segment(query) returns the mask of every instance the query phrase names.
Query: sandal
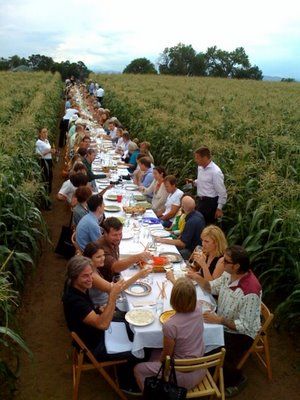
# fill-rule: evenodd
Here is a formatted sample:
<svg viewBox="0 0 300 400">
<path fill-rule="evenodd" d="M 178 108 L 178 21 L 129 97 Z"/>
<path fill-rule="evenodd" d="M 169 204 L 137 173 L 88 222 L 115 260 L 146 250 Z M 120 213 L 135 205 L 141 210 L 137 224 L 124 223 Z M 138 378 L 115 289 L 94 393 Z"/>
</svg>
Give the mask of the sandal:
<svg viewBox="0 0 300 400">
<path fill-rule="evenodd" d="M 247 384 L 247 377 L 243 376 L 243 377 L 240 383 L 236 386 L 232 386 L 225 388 L 225 397 L 228 398 L 234 397 L 238 395 L 246 386 Z"/>
</svg>

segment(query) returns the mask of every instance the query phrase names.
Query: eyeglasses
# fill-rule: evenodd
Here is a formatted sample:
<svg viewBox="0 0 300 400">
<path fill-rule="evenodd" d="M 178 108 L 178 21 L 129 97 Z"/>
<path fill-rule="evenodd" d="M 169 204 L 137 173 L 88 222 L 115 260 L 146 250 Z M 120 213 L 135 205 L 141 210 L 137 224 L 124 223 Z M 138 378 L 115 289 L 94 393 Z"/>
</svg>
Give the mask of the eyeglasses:
<svg viewBox="0 0 300 400">
<path fill-rule="evenodd" d="M 224 264 L 234 265 L 233 264 L 235 263 L 230 261 L 229 261 L 224 258 L 223 260 Z"/>
</svg>

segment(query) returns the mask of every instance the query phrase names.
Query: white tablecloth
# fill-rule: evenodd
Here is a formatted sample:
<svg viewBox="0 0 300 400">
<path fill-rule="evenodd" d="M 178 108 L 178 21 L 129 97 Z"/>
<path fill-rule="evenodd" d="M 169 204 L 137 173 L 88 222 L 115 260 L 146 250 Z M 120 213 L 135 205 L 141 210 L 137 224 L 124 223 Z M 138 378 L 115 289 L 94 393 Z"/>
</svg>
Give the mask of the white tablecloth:
<svg viewBox="0 0 300 400">
<path fill-rule="evenodd" d="M 152 306 L 145 306 L 145 308 L 151 308 L 155 314 L 155 321 L 150 325 L 143 327 L 131 327 L 134 333 L 132 352 L 137 358 L 144 358 L 144 348 L 162 348 L 163 344 L 163 339 L 162 326 L 159 320 L 159 313 L 156 312 L 157 306 L 156 304 L 159 290 L 156 282 L 166 281 L 164 273 L 152 273 L 153 283 L 150 282 L 152 289 L 151 293 L 146 296 L 140 297 L 125 294 L 127 302 L 125 307 L 130 310 L 134 308 L 134 303 L 146 301 L 155 304 Z M 149 239 L 145 233 L 145 229 L 151 232 L 154 226 L 163 228 L 161 224 L 149 225 L 149 228 L 142 227 L 139 233 L 139 243 L 132 238 L 120 241 L 120 257 L 124 257 L 144 251 Z M 204 324 L 204 335 L 205 351 L 207 352 L 224 345 L 224 330 L 222 325 L 212 324 Z M 105 205 L 117 205 L 121 207 L 121 211 L 115 212 L 109 212 L 105 211 L 105 216 L 126 217 L 122 207 L 122 203 L 108 200 L 107 197 L 110 194 L 117 194 L 116 189 L 109 189 L 104 196 L 104 201 Z M 197 299 L 213 303 L 214 301 L 213 297 L 205 292 L 196 284 Z M 166 288 L 167 299 L 163 300 L 163 311 L 172 309 L 169 302 L 172 287 L 171 283 L 167 281 Z M 178 252 L 176 247 L 172 245 L 159 244 L 157 249 L 158 253 L 165 252 Z M 123 277 L 127 279 L 138 271 L 130 268 L 122 272 Z M 155 217 L 154 211 L 148 209 L 144 215 L 147 217 Z M 131 230 L 136 221 L 130 220 L 130 226 L 124 229 Z M 180 269 L 180 265 L 175 263 L 174 269 Z M 141 192 L 135 191 L 130 191 L 130 193 L 137 194 Z M 121 174 L 125 171 L 119 170 L 119 173 Z M 97 180 L 98 185 L 102 180 Z"/>
</svg>

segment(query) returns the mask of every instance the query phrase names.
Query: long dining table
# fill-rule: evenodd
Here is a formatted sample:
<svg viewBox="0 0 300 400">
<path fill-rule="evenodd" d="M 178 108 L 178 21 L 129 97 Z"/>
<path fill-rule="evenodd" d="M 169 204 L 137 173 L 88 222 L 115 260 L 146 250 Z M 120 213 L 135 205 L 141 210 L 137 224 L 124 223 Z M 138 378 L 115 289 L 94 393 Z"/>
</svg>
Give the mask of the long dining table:
<svg viewBox="0 0 300 400">
<path fill-rule="evenodd" d="M 122 300 L 118 305 L 123 311 L 129 311 L 135 309 L 142 309 L 151 310 L 155 317 L 153 322 L 146 326 L 140 326 L 130 325 L 134 335 L 131 352 L 138 358 L 143 358 L 144 354 L 144 348 L 162 348 L 163 344 L 163 338 L 162 325 L 159 319 L 162 312 L 172 309 L 170 302 L 170 298 L 172 287 L 172 283 L 166 280 L 166 274 L 161 272 L 157 274 L 153 272 L 143 280 L 151 287 L 151 291 L 143 296 L 138 296 L 128 293 L 124 293 Z M 151 245 L 153 238 L 152 234 L 153 230 L 161 232 L 165 230 L 160 223 L 150 225 L 144 222 L 156 217 L 152 209 L 146 210 L 143 216 L 135 217 L 130 216 L 123 211 L 124 202 L 128 203 L 128 199 L 141 194 L 137 188 L 133 189 L 132 182 L 125 180 L 122 184 L 107 190 L 104 195 L 104 201 L 105 207 L 116 206 L 120 209 L 112 211 L 105 210 L 105 217 L 119 217 L 124 223 L 123 234 L 123 238 L 120 244 L 120 257 L 124 257 L 142 252 Z M 204 340 L 206 352 L 210 351 L 216 348 L 224 345 L 224 331 L 222 325 L 204 323 Z M 180 254 L 175 246 L 156 243 L 155 255 L 167 252 Z M 203 291 L 199 285 L 196 286 L 197 299 L 215 305 L 215 300 L 211 295 Z M 129 278 L 137 272 L 137 266 L 133 266 L 122 272 L 122 276 L 125 280 Z M 182 277 L 182 273 L 184 261 L 173 263 L 173 269 L 175 274 Z M 102 191 L 109 183 L 107 179 L 96 180 L 97 191 Z M 165 286 L 166 298 L 162 299 L 158 299 L 161 285 L 163 282 Z M 114 170 L 114 174 L 118 173 L 118 177 L 127 175 L 127 171 L 123 167 Z M 99 171 L 103 161 L 99 156 L 94 165 L 95 172 Z M 116 202 L 115 197 L 122 195 L 122 202 Z M 114 153 L 109 146 L 107 152 L 111 152 L 110 161 Z M 130 190 L 125 189 L 129 186 Z"/>
</svg>

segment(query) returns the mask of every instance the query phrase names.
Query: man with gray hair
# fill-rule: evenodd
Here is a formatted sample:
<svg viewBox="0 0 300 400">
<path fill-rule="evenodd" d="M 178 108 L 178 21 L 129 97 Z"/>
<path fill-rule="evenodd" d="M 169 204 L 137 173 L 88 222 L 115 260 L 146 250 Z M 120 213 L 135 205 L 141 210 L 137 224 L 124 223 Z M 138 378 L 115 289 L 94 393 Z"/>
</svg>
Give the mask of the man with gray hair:
<svg viewBox="0 0 300 400">
<path fill-rule="evenodd" d="M 102 173 L 103 174 L 94 174 L 92 170 L 92 164 L 96 157 L 96 150 L 94 149 L 89 148 L 85 156 L 82 161 L 83 161 L 83 163 L 87 169 L 88 173 L 88 177 L 89 181 L 90 182 L 96 179 L 101 179 L 106 178 L 106 174 Z"/>
<path fill-rule="evenodd" d="M 205 226 L 205 221 L 203 215 L 199 212 L 195 210 L 196 206 L 195 200 L 189 196 L 184 196 L 181 201 L 181 206 L 183 210 L 186 215 L 185 222 L 186 220 L 185 226 L 182 233 L 178 239 L 156 238 L 157 242 L 167 244 L 175 245 L 184 259 L 188 259 L 191 254 L 196 246 L 201 244 L 201 240 L 200 235 Z"/>
</svg>

